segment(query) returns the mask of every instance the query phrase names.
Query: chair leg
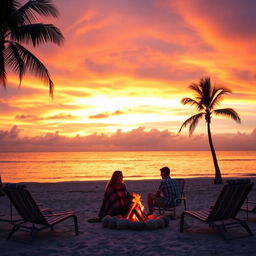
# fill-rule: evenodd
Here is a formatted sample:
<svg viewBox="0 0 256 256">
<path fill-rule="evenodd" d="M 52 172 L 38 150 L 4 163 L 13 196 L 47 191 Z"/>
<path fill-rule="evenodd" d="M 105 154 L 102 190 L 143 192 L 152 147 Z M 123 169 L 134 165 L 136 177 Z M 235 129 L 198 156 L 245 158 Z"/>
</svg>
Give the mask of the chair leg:
<svg viewBox="0 0 256 256">
<path fill-rule="evenodd" d="M 213 223 L 212 227 L 214 228 L 215 226 L 216 229 L 220 234 L 223 238 L 225 240 L 227 240 L 226 233 L 227 232 L 226 228 L 224 224 L 222 225 L 214 225 Z"/>
<path fill-rule="evenodd" d="M 240 222 L 239 222 L 242 227 L 248 232 L 250 236 L 253 236 L 253 234 L 247 223 L 243 221 L 242 221 Z"/>
<path fill-rule="evenodd" d="M 184 223 L 185 213 L 184 211 L 181 215 L 180 222 L 180 232 L 183 232 L 184 227 Z"/>
<path fill-rule="evenodd" d="M 12 229 L 8 235 L 6 239 L 9 240 L 14 233 L 19 230 L 20 226 L 19 225 L 15 225 Z"/>
<path fill-rule="evenodd" d="M 246 203 L 246 220 L 248 221 L 249 216 L 248 213 L 249 215 L 248 210 L 248 198 L 247 196 Z"/>
<path fill-rule="evenodd" d="M 184 201 L 184 210 L 186 210 L 187 209 L 186 204 L 186 199 L 182 201 Z"/>
<path fill-rule="evenodd" d="M 78 224 L 77 216 L 73 215 L 74 222 L 75 228 L 75 234 L 78 235 L 79 235 Z"/>
<path fill-rule="evenodd" d="M 29 244 L 32 244 L 33 241 L 36 236 L 36 235 L 39 231 L 34 227 L 34 224 L 33 227 L 30 233 L 30 237 Z"/>
</svg>

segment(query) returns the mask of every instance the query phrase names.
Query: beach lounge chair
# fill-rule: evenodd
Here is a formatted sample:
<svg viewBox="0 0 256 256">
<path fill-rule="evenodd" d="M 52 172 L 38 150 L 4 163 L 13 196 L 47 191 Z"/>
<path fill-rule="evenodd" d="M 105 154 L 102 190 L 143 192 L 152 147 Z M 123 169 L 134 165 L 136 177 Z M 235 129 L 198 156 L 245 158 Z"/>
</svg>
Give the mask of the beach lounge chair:
<svg viewBox="0 0 256 256">
<path fill-rule="evenodd" d="M 186 210 L 186 198 L 184 190 L 185 186 L 185 179 L 178 178 L 176 179 L 175 179 L 178 183 L 180 189 L 180 193 L 179 197 L 175 199 L 175 206 L 173 207 L 161 207 L 156 205 L 154 208 L 154 210 L 158 210 L 159 214 L 165 214 L 165 212 L 173 212 L 173 216 L 175 217 L 176 213 L 176 207 L 180 205 L 183 200 L 184 210 Z"/>
<path fill-rule="evenodd" d="M 209 210 L 191 211 L 184 211 L 181 216 L 180 223 L 180 232 L 183 232 L 184 226 L 184 219 L 186 215 L 193 217 L 205 223 L 209 224 L 209 226 L 217 228 L 222 234 L 225 238 L 226 227 L 233 227 L 239 224 L 252 236 L 252 232 L 246 222 L 247 221 L 237 218 L 236 216 L 242 205 L 245 201 L 248 195 L 254 184 L 250 179 L 238 179 L 236 180 L 229 180 L 220 193 L 215 203 Z M 229 221 L 232 220 L 232 222 Z"/>
<path fill-rule="evenodd" d="M 49 228 L 53 229 L 55 225 L 69 218 L 73 218 L 74 222 L 75 230 L 75 234 L 78 235 L 78 223 L 76 215 L 72 212 L 59 213 L 45 214 L 37 205 L 29 191 L 27 190 L 25 185 L 7 184 L 5 185 L 4 190 L 6 194 L 17 211 L 20 215 L 22 219 L 21 221 L 15 223 L 12 229 L 6 239 L 10 239 L 15 232 L 19 230 L 26 231 L 30 232 L 31 241 L 38 232 L 44 229 Z"/>
</svg>

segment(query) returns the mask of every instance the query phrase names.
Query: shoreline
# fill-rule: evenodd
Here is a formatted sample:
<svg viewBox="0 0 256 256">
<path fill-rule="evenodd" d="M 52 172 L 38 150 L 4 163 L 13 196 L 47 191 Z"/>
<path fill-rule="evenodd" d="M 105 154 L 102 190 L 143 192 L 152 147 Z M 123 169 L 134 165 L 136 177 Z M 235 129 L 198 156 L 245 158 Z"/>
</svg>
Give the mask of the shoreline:
<svg viewBox="0 0 256 256">
<path fill-rule="evenodd" d="M 30 184 L 49 184 L 68 183 L 87 183 L 96 182 L 103 183 L 101 182 L 106 182 L 110 179 L 101 179 L 97 180 L 75 180 L 57 181 L 51 182 L 31 181 L 11 182 L 6 181 L 2 180 L 2 182 L 3 184 L 10 183 L 25 184 L 23 183 Z M 226 176 L 222 177 L 223 181 L 223 185 L 224 184 L 226 180 L 233 179 L 244 179 L 242 178 L 256 179 L 256 174 L 254 175 L 234 176 Z M 181 178 L 187 180 L 214 180 L 214 176 L 208 177 L 182 177 L 178 176 L 180 177 L 172 177 L 173 179 L 177 178 Z M 152 182 L 161 180 L 161 178 L 151 179 L 128 179 L 124 177 L 125 182 L 148 182 L 152 181 Z"/>
</svg>

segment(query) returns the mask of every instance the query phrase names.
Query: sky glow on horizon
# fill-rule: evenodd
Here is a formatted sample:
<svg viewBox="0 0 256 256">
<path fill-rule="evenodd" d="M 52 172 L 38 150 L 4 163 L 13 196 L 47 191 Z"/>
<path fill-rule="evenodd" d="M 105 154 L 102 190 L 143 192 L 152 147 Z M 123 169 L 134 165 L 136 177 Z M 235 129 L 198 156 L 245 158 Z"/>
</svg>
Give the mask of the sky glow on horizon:
<svg viewBox="0 0 256 256">
<path fill-rule="evenodd" d="M 79 0 L 69 1 L 55 0 L 54 2 L 60 14 L 58 19 L 48 19 L 46 23 L 51 23 L 60 28 L 65 37 L 64 46 L 58 47 L 49 43 L 36 48 L 28 47 L 47 67 L 55 84 L 54 99 L 49 98 L 48 89 L 40 80 L 27 74 L 20 89 L 17 74 L 7 73 L 7 90 L 1 88 L 0 105 L 0 135 L 17 126 L 18 136 L 35 138 L 57 133 L 68 138 L 78 136 L 89 136 L 93 134 L 113 136 L 120 130 L 124 133 L 131 133 L 142 127 L 144 132 L 150 134 L 150 130 L 165 131 L 176 136 L 181 125 L 188 117 L 196 113 L 191 106 L 183 106 L 180 102 L 183 97 L 194 97 L 188 87 L 192 83 L 198 82 L 200 78 L 210 76 L 214 84 L 227 87 L 234 93 L 225 96 L 219 108 L 232 107 L 239 113 L 242 123 L 238 124 L 227 118 L 213 117 L 211 133 L 220 135 L 227 134 L 244 134 L 250 136 L 255 132 L 256 122 L 256 2 L 249 0 L 228 1 L 192 0 L 183 1 L 153 0 Z M 195 137 L 206 133 L 206 126 L 203 119 L 195 130 Z M 187 127 L 179 136 L 189 136 Z"/>
</svg>

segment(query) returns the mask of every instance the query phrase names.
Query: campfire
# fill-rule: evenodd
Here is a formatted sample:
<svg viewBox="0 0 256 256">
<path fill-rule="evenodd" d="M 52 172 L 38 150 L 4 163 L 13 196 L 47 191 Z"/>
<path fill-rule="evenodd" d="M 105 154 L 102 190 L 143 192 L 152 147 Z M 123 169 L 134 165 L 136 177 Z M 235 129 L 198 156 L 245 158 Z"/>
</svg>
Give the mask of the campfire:
<svg viewBox="0 0 256 256">
<path fill-rule="evenodd" d="M 157 215 L 151 214 L 153 215 L 147 216 L 143 211 L 144 207 L 142 203 L 141 195 L 133 192 L 132 197 L 132 201 L 130 207 L 126 216 L 111 216 L 107 215 L 101 220 L 103 227 L 113 229 L 121 229 L 144 230 L 153 230 L 155 229 L 167 227 L 169 223 L 169 218 L 165 216 L 161 215 Z"/>
<path fill-rule="evenodd" d="M 141 196 L 140 194 L 134 193 L 132 195 L 132 202 L 130 208 L 126 217 L 126 219 L 129 219 L 131 221 L 141 221 L 145 222 L 149 219 L 143 211 L 144 207 L 142 203 Z"/>
</svg>

